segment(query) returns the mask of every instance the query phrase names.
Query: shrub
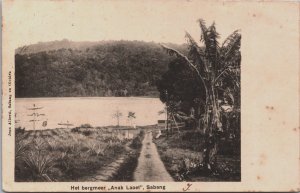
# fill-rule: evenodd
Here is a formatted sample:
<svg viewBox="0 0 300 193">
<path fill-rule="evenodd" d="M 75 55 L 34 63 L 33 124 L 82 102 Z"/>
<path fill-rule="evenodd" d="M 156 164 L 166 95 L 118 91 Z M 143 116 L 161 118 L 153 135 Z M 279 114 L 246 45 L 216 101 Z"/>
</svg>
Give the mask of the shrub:
<svg viewBox="0 0 300 193">
<path fill-rule="evenodd" d="M 48 145 L 48 149 L 51 151 L 53 151 L 57 150 L 61 147 L 61 143 L 56 140 L 47 140 Z"/>
<path fill-rule="evenodd" d="M 25 130 L 24 126 L 23 128 L 19 127 L 18 128 L 17 127 L 15 131 L 17 135 L 18 134 L 24 134 Z"/>
<path fill-rule="evenodd" d="M 68 171 L 69 171 L 72 165 L 71 158 L 70 160 L 69 153 L 67 152 L 62 152 L 58 160 L 57 161 L 59 167 L 60 165 L 60 168 L 67 172 Z"/>
<path fill-rule="evenodd" d="M 79 127 L 84 128 L 91 128 L 93 127 L 89 124 L 83 124 Z"/>
<path fill-rule="evenodd" d="M 131 144 L 130 145 L 131 148 L 137 149 L 141 148 L 142 144 L 142 141 L 144 136 L 144 132 L 142 129 L 139 134 L 133 139 Z"/>
<path fill-rule="evenodd" d="M 62 149 L 65 153 L 66 152 L 76 155 L 77 155 L 79 154 L 81 150 L 80 147 L 80 143 L 75 143 L 71 141 L 68 141 Z"/>
<path fill-rule="evenodd" d="M 124 151 L 125 148 L 124 147 L 120 142 L 114 142 L 112 143 L 107 146 L 107 151 L 108 149 L 109 153 L 111 153 L 115 155 L 120 153 Z"/>
<path fill-rule="evenodd" d="M 204 138 L 203 134 L 199 131 L 186 131 L 188 132 L 183 132 L 180 136 L 183 141 L 199 140 L 202 140 Z"/>
<path fill-rule="evenodd" d="M 74 127 L 76 128 L 72 128 L 71 131 L 71 132 L 75 133 L 76 131 L 78 133 L 80 128 L 78 127 Z"/>
<path fill-rule="evenodd" d="M 141 147 L 142 146 L 142 142 L 139 136 L 138 136 L 134 138 L 130 146 L 132 148 L 137 149 Z"/>
<path fill-rule="evenodd" d="M 55 136 L 59 134 L 54 130 L 51 130 L 51 135 Z"/>
<path fill-rule="evenodd" d="M 104 155 L 104 153 L 106 149 L 107 145 L 102 145 L 98 144 L 94 150 L 97 156 L 100 155 Z"/>
<path fill-rule="evenodd" d="M 32 146 L 34 150 L 38 150 L 39 151 L 47 149 L 49 146 L 48 142 L 47 144 L 45 140 L 39 137 L 35 138 L 30 145 Z"/>
<path fill-rule="evenodd" d="M 87 141 L 87 152 L 92 153 L 90 154 L 98 156 L 100 155 L 104 155 L 104 153 L 108 145 L 107 144 L 103 144 L 97 141 Z"/>
<path fill-rule="evenodd" d="M 29 147 L 28 143 L 25 143 L 23 136 L 17 135 L 16 134 L 15 145 L 15 159 L 18 159 L 24 156 L 27 152 L 29 148 Z"/>
<path fill-rule="evenodd" d="M 52 169 L 55 163 L 55 159 L 50 155 L 40 150 L 35 150 L 37 151 L 30 151 L 26 157 L 24 157 L 24 161 L 32 175 L 37 181 L 52 181 L 48 175 L 49 170 Z"/>
<path fill-rule="evenodd" d="M 182 181 L 192 180 L 189 177 L 196 173 L 203 173 L 208 171 L 205 171 L 201 159 L 194 157 L 190 157 L 186 156 L 188 157 L 182 158 L 180 159 L 178 163 L 177 173 L 176 176 L 177 180 Z"/>
<path fill-rule="evenodd" d="M 82 134 L 86 136 L 89 136 L 93 133 L 91 131 L 87 130 L 83 131 Z"/>
<path fill-rule="evenodd" d="M 138 137 L 144 137 L 145 132 L 143 131 L 145 130 L 141 130 L 138 135 L 140 136 Z"/>
</svg>

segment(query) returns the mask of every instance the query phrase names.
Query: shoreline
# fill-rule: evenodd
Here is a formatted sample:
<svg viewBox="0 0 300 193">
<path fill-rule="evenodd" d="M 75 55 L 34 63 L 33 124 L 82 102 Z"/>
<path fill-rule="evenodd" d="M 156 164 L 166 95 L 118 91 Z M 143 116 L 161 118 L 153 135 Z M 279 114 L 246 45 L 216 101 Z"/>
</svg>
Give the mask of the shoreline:
<svg viewBox="0 0 300 193">
<path fill-rule="evenodd" d="M 136 128 L 134 128 L 131 126 L 122 126 L 124 125 L 117 126 L 113 125 L 101 126 L 96 126 L 88 128 L 80 127 L 71 127 L 67 128 L 59 127 L 54 128 L 38 129 L 32 130 L 34 129 L 26 129 L 25 127 L 25 131 L 45 131 L 49 130 L 62 129 L 71 130 L 75 128 L 86 129 L 113 129 L 126 130 L 130 130 L 147 129 L 149 127 L 156 127 L 157 125 L 158 124 L 153 124 L 151 125 L 136 125 Z M 22 127 L 18 127 L 14 130 L 19 129 L 23 130 L 23 128 Z"/>
<path fill-rule="evenodd" d="M 93 97 L 23 97 L 15 97 L 15 100 L 55 100 L 74 99 L 122 99 L 133 99 L 137 100 L 142 99 L 159 99 L 159 97 L 143 96 L 139 96 L 121 97 L 108 97 L 102 96 L 100 97 L 97 96 Z"/>
</svg>

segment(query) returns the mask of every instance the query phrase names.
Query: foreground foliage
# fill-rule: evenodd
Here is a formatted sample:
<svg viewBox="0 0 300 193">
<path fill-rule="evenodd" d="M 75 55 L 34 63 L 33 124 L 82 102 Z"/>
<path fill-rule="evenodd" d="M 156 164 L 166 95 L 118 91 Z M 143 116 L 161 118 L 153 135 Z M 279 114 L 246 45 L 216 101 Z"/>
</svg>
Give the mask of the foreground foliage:
<svg viewBox="0 0 300 193">
<path fill-rule="evenodd" d="M 126 152 L 126 145 L 133 140 L 129 139 L 120 139 L 113 136 L 109 133 L 104 132 L 100 129 L 92 128 L 78 128 L 76 129 L 63 129 L 43 130 L 19 132 L 16 133 L 16 152 L 15 156 L 16 160 L 15 169 L 15 180 L 19 182 L 28 181 L 75 181 L 86 175 L 90 175 L 115 160 Z"/>
<path fill-rule="evenodd" d="M 189 33 L 185 33 L 188 43 L 189 53 L 186 55 L 175 49 L 165 45 L 162 45 L 169 54 L 177 56 L 178 60 L 170 64 L 170 70 L 162 78 L 158 86 L 161 100 L 165 103 L 169 112 L 170 119 L 175 120 L 174 115 L 177 115 L 178 119 L 195 120 L 197 128 L 203 132 L 203 165 L 207 170 L 211 170 L 218 151 L 218 147 L 221 137 L 225 133 L 229 138 L 233 138 L 238 141 L 240 137 L 239 131 L 240 109 L 240 71 L 241 55 L 240 51 L 241 37 L 240 31 L 235 31 L 225 39 L 221 45 L 218 41 L 220 35 L 216 30 L 215 23 L 207 27 L 204 20 L 199 19 L 199 25 L 201 32 L 200 41 L 203 45 L 199 46 L 198 44 Z M 184 108 L 184 104 L 188 107 L 194 107 L 197 113 L 181 112 L 179 111 Z"/>
<path fill-rule="evenodd" d="M 221 143 L 218 154 L 214 160 L 211 164 L 213 169 L 207 171 L 204 166 L 204 159 L 203 150 L 205 147 L 204 141 L 204 137 L 202 133 L 198 131 L 183 131 L 179 134 L 175 133 L 167 138 L 166 135 L 162 135 L 159 139 L 155 139 L 154 143 L 155 143 L 158 149 L 161 158 L 165 166 L 168 171 L 172 176 L 175 181 L 241 181 L 240 156 L 240 150 L 239 145 L 234 142 L 227 142 L 223 140 L 219 143 Z"/>
</svg>

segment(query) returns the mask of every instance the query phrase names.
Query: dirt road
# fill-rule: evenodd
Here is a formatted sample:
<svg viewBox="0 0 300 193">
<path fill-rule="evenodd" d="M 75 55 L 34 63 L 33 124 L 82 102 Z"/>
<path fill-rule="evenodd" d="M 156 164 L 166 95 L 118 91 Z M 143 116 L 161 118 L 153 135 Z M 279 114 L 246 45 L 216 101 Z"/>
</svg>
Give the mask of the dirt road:
<svg viewBox="0 0 300 193">
<path fill-rule="evenodd" d="M 163 163 L 161 160 L 157 150 L 156 146 L 152 141 L 152 132 L 146 132 L 140 156 L 138 160 L 138 165 L 134 174 L 134 180 L 137 181 L 142 181 L 144 182 L 149 181 L 153 182 L 158 181 L 162 182 L 167 181 L 173 181 L 172 177 L 170 175 L 165 168 Z"/>
</svg>

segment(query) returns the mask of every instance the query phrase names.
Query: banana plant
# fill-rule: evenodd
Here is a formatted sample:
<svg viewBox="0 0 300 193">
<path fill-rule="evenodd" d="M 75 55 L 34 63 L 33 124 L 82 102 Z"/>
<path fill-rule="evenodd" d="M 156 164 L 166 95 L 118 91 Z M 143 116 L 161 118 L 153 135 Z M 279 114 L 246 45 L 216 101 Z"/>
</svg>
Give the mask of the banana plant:
<svg viewBox="0 0 300 193">
<path fill-rule="evenodd" d="M 240 51 L 241 39 L 241 35 L 238 29 L 228 36 L 221 45 L 218 41 L 220 36 L 216 29 L 215 23 L 207 27 L 204 20 L 200 19 L 198 21 L 201 32 L 200 38 L 201 47 L 187 31 L 186 33 L 186 37 L 188 44 L 189 53 L 185 55 L 177 50 L 164 45 L 161 46 L 170 54 L 182 59 L 186 65 L 188 65 L 191 70 L 196 76 L 195 84 L 199 84 L 204 89 L 205 97 L 205 111 L 201 119 L 203 120 L 205 140 L 204 157 L 204 163 L 209 170 L 211 168 L 210 163 L 217 152 L 217 145 L 216 132 L 218 132 L 222 126 L 221 121 L 219 99 L 223 97 L 223 90 L 229 90 L 233 93 L 227 95 L 239 97 L 240 87 L 240 68 L 241 56 Z"/>
</svg>

